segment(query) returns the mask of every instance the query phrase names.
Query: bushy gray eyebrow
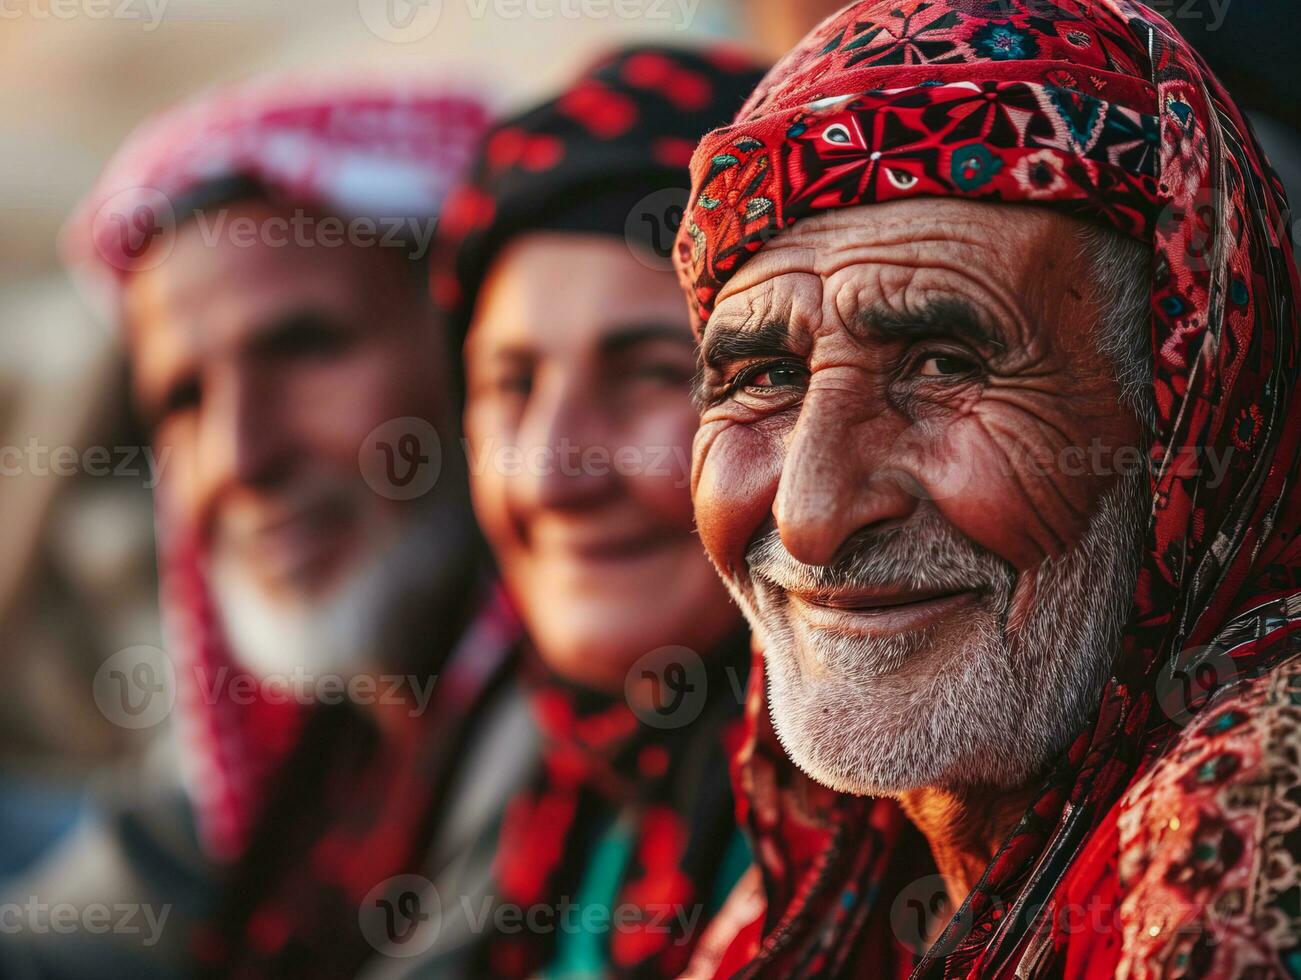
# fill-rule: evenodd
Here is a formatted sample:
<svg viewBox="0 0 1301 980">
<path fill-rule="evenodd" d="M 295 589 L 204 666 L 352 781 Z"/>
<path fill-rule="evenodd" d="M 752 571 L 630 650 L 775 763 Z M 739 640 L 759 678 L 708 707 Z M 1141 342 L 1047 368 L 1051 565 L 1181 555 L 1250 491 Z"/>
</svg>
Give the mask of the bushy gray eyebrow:
<svg viewBox="0 0 1301 980">
<path fill-rule="evenodd" d="M 1009 346 L 997 326 L 988 322 L 977 309 L 965 302 L 954 299 L 935 300 L 916 310 L 902 311 L 880 307 L 876 307 L 863 311 L 851 326 L 850 332 L 859 342 L 904 341 L 944 337 L 957 337 L 976 347 L 1001 351 Z"/>
<path fill-rule="evenodd" d="M 701 359 L 704 366 L 715 369 L 731 361 L 756 357 L 789 355 L 796 352 L 791 348 L 789 327 L 786 323 L 772 322 L 755 329 L 731 328 L 717 328 L 707 329 L 701 348 Z"/>
</svg>

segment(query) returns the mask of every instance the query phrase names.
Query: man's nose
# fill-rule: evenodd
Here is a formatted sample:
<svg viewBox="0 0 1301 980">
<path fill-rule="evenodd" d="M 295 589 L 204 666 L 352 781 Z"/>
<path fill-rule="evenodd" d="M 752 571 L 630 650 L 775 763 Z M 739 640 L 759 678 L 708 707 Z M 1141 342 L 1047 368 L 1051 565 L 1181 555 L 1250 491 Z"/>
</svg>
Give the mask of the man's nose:
<svg viewBox="0 0 1301 980">
<path fill-rule="evenodd" d="M 904 473 L 891 463 L 894 444 L 906 425 L 889 407 L 868 405 L 869 395 L 852 390 L 809 389 L 787 446 L 773 509 L 774 520 L 784 547 L 796 560 L 809 565 L 829 565 L 847 540 L 860 530 L 902 522 L 911 515 L 918 502 Z"/>
<path fill-rule="evenodd" d="M 588 387 L 584 385 L 558 380 L 535 390 L 519 432 L 518 447 L 521 453 L 522 473 L 513 479 L 513 488 L 519 499 L 534 507 L 550 509 L 570 509 L 591 505 L 608 493 L 614 481 L 608 435 L 602 422 L 606 414 L 600 406 L 592 403 Z"/>
<path fill-rule="evenodd" d="M 266 379 L 249 374 L 240 373 L 221 380 L 203 407 L 200 438 L 200 457 L 213 485 L 230 484 L 258 488 L 275 483 L 290 464 L 284 423 L 278 414 L 275 386 Z"/>
</svg>

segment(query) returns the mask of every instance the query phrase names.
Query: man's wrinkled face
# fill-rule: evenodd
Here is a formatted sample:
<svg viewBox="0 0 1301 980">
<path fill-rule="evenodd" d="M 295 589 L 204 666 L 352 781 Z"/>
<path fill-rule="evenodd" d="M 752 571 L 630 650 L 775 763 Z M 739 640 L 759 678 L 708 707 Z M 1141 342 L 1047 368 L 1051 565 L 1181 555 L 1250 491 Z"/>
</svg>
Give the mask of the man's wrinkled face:
<svg viewBox="0 0 1301 980">
<path fill-rule="evenodd" d="M 253 243 L 204 232 L 218 226 L 215 219 L 181 225 L 166 259 L 155 268 L 135 274 L 127 287 L 126 304 L 134 393 L 159 451 L 168 453 L 162 481 L 168 508 L 195 534 L 209 561 L 218 595 L 245 610 L 232 628 L 258 619 L 266 628 L 248 642 L 264 646 L 266 634 L 302 635 L 304 643 L 282 640 L 285 646 L 321 647 L 334 640 L 304 632 L 313 622 L 328 623 L 331 609 L 350 623 L 336 622 L 329 632 L 348 635 L 384 591 L 377 579 L 402 563 L 392 559 L 420 520 L 456 481 L 442 481 L 427 497 L 403 502 L 378 493 L 365 480 L 358 457 L 369 433 L 390 420 L 413 417 L 428 421 L 454 446 L 453 412 L 441 332 L 429 305 L 398 249 L 265 241 Z M 250 200 L 225 207 L 227 224 L 250 218 L 260 223 L 293 213 Z M 283 611 L 304 629 L 280 629 L 271 623 Z M 421 536 L 419 549 L 428 552 L 437 545 Z"/>
<path fill-rule="evenodd" d="M 1113 363 L 1097 348 L 1098 303 L 1080 255 L 1076 221 L 1044 209 L 931 199 L 835 210 L 800 222 L 760 250 L 724 288 L 702 339 L 701 426 L 694 443 L 694 497 L 701 540 L 764 641 L 774 723 L 789 753 L 810 775 L 842 791 L 876 795 L 928 785 L 1017 784 L 1029 778 L 1069 741 L 1095 704 L 1128 611 L 1137 565 L 1146 481 L 1137 472 L 1117 478 L 1114 468 L 1064 465 L 1096 440 L 1112 450 L 1142 445 L 1135 415 L 1121 407 Z"/>
</svg>

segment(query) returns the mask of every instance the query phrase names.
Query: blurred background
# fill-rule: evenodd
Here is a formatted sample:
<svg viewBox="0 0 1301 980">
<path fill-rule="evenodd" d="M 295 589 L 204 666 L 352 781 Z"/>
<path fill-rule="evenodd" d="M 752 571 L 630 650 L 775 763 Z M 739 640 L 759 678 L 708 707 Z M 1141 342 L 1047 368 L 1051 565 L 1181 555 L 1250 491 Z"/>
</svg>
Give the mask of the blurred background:
<svg viewBox="0 0 1301 980">
<path fill-rule="evenodd" d="M 22 868 L 74 821 L 90 780 L 114 780 L 127 766 L 168 765 L 165 732 L 132 733 L 108 723 L 93 701 L 91 679 L 104 659 L 127 646 L 160 644 L 150 494 L 153 472 L 125 395 L 125 371 L 114 335 L 92 317 L 57 265 L 56 240 L 62 222 L 119 143 L 147 115 L 214 83 L 280 70 L 327 78 L 377 72 L 455 81 L 504 109 L 552 90 L 601 49 L 638 38 L 688 43 L 723 37 L 773 58 L 838 3 L 815 0 L 330 0 L 276 4 L 268 0 L 0 0 L 0 465 L 0 794 L 0 876 Z M 1301 78 L 1298 73 L 1296 0 L 1168 0 L 1153 4 L 1194 41 L 1249 110 L 1295 200 L 1301 193 Z"/>
</svg>

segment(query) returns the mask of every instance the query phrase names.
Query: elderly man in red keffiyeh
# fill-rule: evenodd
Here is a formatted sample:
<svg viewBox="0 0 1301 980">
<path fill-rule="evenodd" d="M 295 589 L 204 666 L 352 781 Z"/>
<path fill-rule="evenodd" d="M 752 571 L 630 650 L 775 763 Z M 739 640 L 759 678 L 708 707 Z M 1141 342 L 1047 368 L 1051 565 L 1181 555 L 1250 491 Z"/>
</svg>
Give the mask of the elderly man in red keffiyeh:
<svg viewBox="0 0 1301 980">
<path fill-rule="evenodd" d="M 693 483 L 701 539 L 756 630 L 763 666 L 752 675 L 749 740 L 736 765 L 762 886 L 762 911 L 727 942 L 727 918 L 693 972 L 772 977 L 1286 976 L 1301 970 L 1301 768 L 1298 764 L 1301 624 L 1297 273 L 1286 245 L 1283 192 L 1234 101 L 1167 22 L 1132 0 L 857 2 L 819 26 L 769 74 L 733 124 L 706 137 L 693 158 L 693 193 L 676 254 L 703 351 Z"/>
<path fill-rule="evenodd" d="M 448 797 L 471 738 L 484 745 L 482 718 L 496 710 L 514 647 L 515 623 L 483 571 L 457 436 L 458 356 L 449 356 L 443 326 L 427 295 L 427 251 L 443 198 L 468 161 L 488 119 L 478 99 L 408 84 L 325 86 L 279 79 L 211 92 L 146 124 L 122 149 L 66 231 L 68 263 L 122 329 L 131 364 L 133 393 L 157 447 L 169 455 L 157 496 L 159 540 L 182 751 L 200 840 L 221 884 L 205 925 L 185 941 L 201 973 L 244 977 L 351 976 L 386 943 L 363 914 L 399 901 L 383 889 L 395 876 L 434 873 L 450 856 L 465 857 L 475 817 Z M 499 779 L 514 788 L 509 763 L 474 785 L 486 813 Z"/>
</svg>

